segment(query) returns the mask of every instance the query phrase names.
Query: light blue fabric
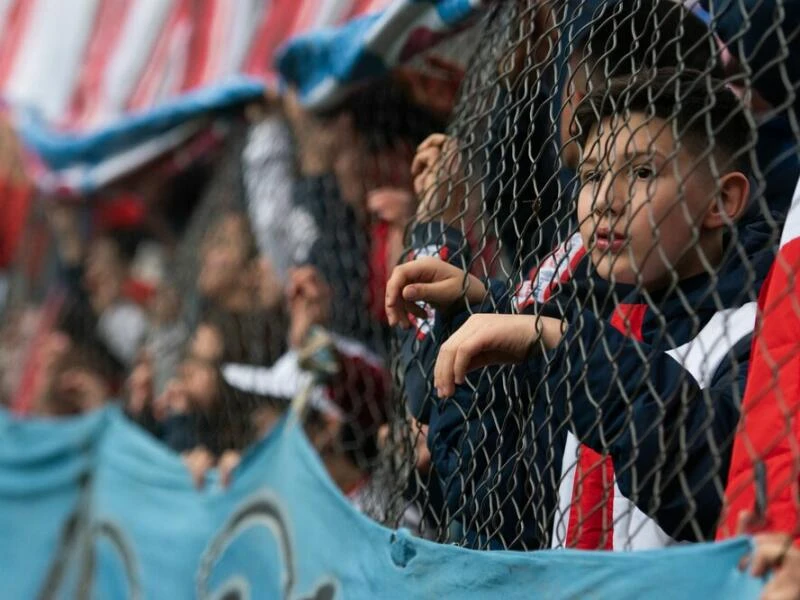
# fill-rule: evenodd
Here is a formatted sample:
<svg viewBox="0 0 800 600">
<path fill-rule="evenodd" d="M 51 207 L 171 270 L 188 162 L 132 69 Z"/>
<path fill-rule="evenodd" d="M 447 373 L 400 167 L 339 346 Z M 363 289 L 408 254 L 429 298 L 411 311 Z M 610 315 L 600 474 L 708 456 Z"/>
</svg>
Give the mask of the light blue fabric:
<svg viewBox="0 0 800 600">
<path fill-rule="evenodd" d="M 97 131 L 65 133 L 54 130 L 31 113 L 21 113 L 15 119 L 24 141 L 53 169 L 60 169 L 76 164 L 91 165 L 99 163 L 112 155 L 213 111 L 221 110 L 260 98 L 264 91 L 264 84 L 259 80 L 244 76 L 233 76 L 210 87 L 201 88 L 141 113 L 130 114 Z"/>
<path fill-rule="evenodd" d="M 424 541 L 379 526 L 356 512 L 333 486 L 299 428 L 286 422 L 245 457 L 230 489 L 222 492 L 213 474 L 206 491 L 195 491 L 178 457 L 124 419 L 115 409 L 71 420 L 18 422 L 0 412 L 0 589 L 6 598 L 35 598 L 44 588 L 48 571 L 54 597 L 75 598 L 81 585 L 91 589 L 95 598 L 168 598 L 216 597 L 224 590 L 247 590 L 251 598 L 505 598 L 713 598 L 748 599 L 757 597 L 763 583 L 739 571 L 736 564 L 749 548 L 748 539 L 633 554 L 571 551 L 523 553 L 471 551 Z M 72 543 L 59 547 L 69 516 L 74 515 Z M 60 555 L 64 569 L 54 569 Z"/>
</svg>

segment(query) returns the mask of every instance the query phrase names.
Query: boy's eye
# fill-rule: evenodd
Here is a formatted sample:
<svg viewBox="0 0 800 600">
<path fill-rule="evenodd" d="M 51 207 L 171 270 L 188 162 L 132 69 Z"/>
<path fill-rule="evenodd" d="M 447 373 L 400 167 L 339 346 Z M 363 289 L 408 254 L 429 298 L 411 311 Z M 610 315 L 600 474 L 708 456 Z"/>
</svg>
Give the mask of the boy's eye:
<svg viewBox="0 0 800 600">
<path fill-rule="evenodd" d="M 581 171 L 581 182 L 584 184 L 595 183 L 599 182 L 602 178 L 602 173 L 597 170 L 592 170 L 588 171 Z"/>
<path fill-rule="evenodd" d="M 641 165 L 633 168 L 633 175 L 638 179 L 651 179 L 655 175 L 655 171 L 653 167 L 649 165 Z"/>
</svg>

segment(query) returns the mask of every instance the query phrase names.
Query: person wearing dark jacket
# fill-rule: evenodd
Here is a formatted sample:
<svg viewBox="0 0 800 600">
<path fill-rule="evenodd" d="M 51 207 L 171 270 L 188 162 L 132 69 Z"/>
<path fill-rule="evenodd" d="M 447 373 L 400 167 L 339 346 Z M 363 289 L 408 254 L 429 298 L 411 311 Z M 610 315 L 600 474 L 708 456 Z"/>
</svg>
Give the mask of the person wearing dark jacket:
<svg viewBox="0 0 800 600">
<path fill-rule="evenodd" d="M 590 548 L 638 549 L 712 538 L 720 510 L 732 436 L 737 422 L 755 316 L 754 296 L 771 263 L 771 250 L 741 261 L 732 224 L 746 209 L 750 186 L 740 156 L 750 144 L 748 122 L 736 97 L 721 85 L 708 92 L 699 73 L 661 71 L 652 75 L 616 81 L 588 95 L 577 112 L 583 158 L 576 214 L 580 230 L 537 267 L 531 278 L 513 291 L 498 282 L 485 284 L 462 269 L 470 262 L 456 232 L 438 223 L 421 224 L 414 233 L 418 259 L 396 268 L 387 288 L 387 310 L 392 324 L 415 327 L 404 332 L 402 371 L 412 414 L 429 426 L 429 445 L 450 509 L 460 516 L 467 543 L 479 547 L 543 548 L 551 545 Z M 710 143 L 702 121 L 691 119 L 700 112 L 714 126 L 715 138 Z M 767 240 L 771 231 L 755 221 L 749 234 Z M 470 309 L 457 310 L 462 297 Z"/>
</svg>

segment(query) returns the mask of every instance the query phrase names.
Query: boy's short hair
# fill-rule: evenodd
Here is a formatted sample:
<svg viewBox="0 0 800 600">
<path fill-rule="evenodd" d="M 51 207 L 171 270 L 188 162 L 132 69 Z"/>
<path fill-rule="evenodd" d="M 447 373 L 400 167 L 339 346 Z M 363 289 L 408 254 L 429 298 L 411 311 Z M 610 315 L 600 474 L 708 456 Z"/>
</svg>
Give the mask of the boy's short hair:
<svg viewBox="0 0 800 600">
<path fill-rule="evenodd" d="M 723 70 L 715 40 L 709 28 L 701 19 L 679 3 L 672 0 L 620 0 L 615 2 L 603 1 L 593 15 L 591 23 L 577 41 L 573 54 L 589 67 L 593 81 L 604 81 L 611 77 L 632 74 L 645 69 L 679 68 L 703 72 L 715 78 L 723 78 Z"/>
<path fill-rule="evenodd" d="M 753 127 L 742 102 L 724 83 L 695 71 L 678 71 L 671 68 L 658 71 L 647 71 L 632 76 L 612 79 L 606 85 L 595 88 L 582 101 L 576 110 L 576 118 L 579 128 L 578 142 L 585 146 L 591 128 L 603 119 L 615 115 L 625 117 L 631 113 L 640 113 L 665 120 L 671 125 L 679 143 L 686 144 L 695 155 L 713 157 L 719 172 L 741 171 L 745 173 L 749 172 L 749 153 L 754 143 Z"/>
</svg>

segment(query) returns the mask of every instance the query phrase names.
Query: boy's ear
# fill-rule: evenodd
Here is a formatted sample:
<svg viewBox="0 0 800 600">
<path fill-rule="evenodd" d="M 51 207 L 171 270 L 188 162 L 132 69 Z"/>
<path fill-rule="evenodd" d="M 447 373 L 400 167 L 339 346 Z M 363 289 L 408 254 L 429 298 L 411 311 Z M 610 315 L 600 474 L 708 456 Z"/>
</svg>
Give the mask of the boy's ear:
<svg viewBox="0 0 800 600">
<path fill-rule="evenodd" d="M 745 173 L 734 171 L 721 176 L 718 182 L 718 192 L 714 201 L 709 208 L 703 221 L 703 226 L 709 229 L 715 229 L 726 226 L 732 221 L 737 220 L 746 209 L 749 197 L 749 181 Z"/>
</svg>

